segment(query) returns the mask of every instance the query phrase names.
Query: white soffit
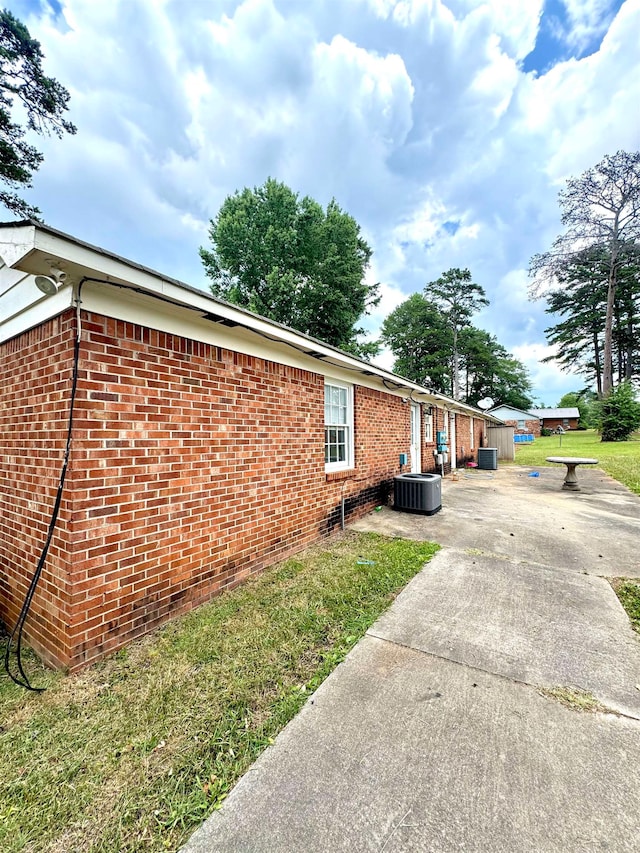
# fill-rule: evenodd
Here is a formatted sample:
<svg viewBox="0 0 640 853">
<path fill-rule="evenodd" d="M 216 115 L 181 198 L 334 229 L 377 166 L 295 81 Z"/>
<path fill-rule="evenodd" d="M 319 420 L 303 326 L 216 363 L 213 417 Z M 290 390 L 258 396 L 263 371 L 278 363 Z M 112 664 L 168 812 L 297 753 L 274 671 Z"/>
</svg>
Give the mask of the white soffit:
<svg viewBox="0 0 640 853">
<path fill-rule="evenodd" d="M 457 403 L 381 368 L 371 365 L 242 309 L 217 300 L 205 292 L 168 278 L 152 270 L 44 226 L 26 222 L 18 226 L 0 227 L 0 254 L 7 264 L 32 275 L 48 275 L 53 262 L 69 273 L 66 284 L 55 296 L 43 298 L 32 281 L 28 281 L 30 304 L 22 305 L 22 315 L 15 315 L 3 331 L 1 338 L 5 340 L 57 314 L 74 303 L 71 284 L 76 285 L 86 277 L 82 291 L 82 307 L 119 319 L 133 322 L 285 364 L 404 397 L 412 391 L 418 402 L 447 407 L 483 419 L 486 414 L 463 403 Z M 94 282 L 89 279 L 105 279 L 106 283 Z M 0 322 L 6 316 L 0 309 Z M 487 419 L 500 421 L 489 414 Z"/>
</svg>

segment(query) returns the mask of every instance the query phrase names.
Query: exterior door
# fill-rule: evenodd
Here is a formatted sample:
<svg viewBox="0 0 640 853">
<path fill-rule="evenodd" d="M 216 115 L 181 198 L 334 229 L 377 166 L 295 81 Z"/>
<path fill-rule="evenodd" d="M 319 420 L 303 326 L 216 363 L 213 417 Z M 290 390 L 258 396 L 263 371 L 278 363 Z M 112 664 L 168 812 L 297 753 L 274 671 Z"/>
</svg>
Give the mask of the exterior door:
<svg viewBox="0 0 640 853">
<path fill-rule="evenodd" d="M 419 404 L 411 403 L 411 419 L 410 451 L 411 473 L 421 473 L 421 450 L 420 443 L 421 433 L 421 408 Z"/>
<path fill-rule="evenodd" d="M 456 417 L 454 413 L 450 413 L 449 445 L 449 448 L 451 468 L 453 470 L 457 468 L 456 453 Z"/>
</svg>

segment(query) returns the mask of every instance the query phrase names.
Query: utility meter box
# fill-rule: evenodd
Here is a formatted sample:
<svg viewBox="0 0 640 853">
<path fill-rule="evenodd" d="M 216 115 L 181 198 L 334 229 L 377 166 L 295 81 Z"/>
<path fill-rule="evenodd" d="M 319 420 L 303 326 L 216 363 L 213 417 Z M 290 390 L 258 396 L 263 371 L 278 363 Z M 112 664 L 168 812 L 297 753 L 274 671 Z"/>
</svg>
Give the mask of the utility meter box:
<svg viewBox="0 0 640 853">
<path fill-rule="evenodd" d="M 436 439 L 437 451 L 440 453 L 444 453 L 448 452 L 448 439 L 446 431 L 437 431 L 436 435 Z"/>
</svg>

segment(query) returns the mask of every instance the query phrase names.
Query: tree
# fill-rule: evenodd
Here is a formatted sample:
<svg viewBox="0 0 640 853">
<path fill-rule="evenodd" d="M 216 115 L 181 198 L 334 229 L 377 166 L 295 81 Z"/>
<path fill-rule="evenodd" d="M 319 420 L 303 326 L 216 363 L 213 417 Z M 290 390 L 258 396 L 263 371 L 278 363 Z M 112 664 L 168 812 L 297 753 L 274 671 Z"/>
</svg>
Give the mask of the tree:
<svg viewBox="0 0 640 853">
<path fill-rule="evenodd" d="M 359 225 L 332 200 L 325 210 L 309 196 L 301 199 L 286 185 L 269 178 L 263 186 L 251 190 L 247 188 L 226 198 L 208 230 L 213 249 L 200 248 L 200 254 L 207 276 L 212 279 L 211 291 L 215 295 L 337 347 L 365 356 L 376 355 L 377 345 L 360 343 L 357 339 L 363 332 L 355 323 L 379 302 L 378 284 L 367 284 L 365 277 L 372 251 L 360 233 Z"/>
<path fill-rule="evenodd" d="M 584 389 L 580 391 L 568 392 L 562 396 L 557 405 L 558 408 L 577 408 L 579 412 L 579 428 L 592 428 L 596 426 L 597 419 L 594 406 L 598 397 L 589 389 Z"/>
<path fill-rule="evenodd" d="M 451 380 L 449 367 L 452 347 L 451 331 L 442 314 L 434 303 L 429 301 L 421 293 L 415 293 L 395 309 L 383 322 L 381 332 L 381 341 L 391 349 L 394 356 L 394 371 L 408 379 L 443 394 L 451 395 Z"/>
<path fill-rule="evenodd" d="M 596 246 L 580 253 L 559 267 L 557 274 L 559 288 L 548 293 L 546 312 L 563 318 L 545 330 L 549 343 L 556 346 L 558 353 L 543 360 L 556 361 L 566 370 L 580 372 L 595 382 L 598 394 L 602 396 L 603 364 L 603 347 L 610 258 L 606 248 Z M 619 253 L 612 336 L 612 353 L 615 369 L 612 379 L 619 382 L 637 375 L 640 358 L 637 330 L 640 308 L 640 246 L 625 244 Z"/>
<path fill-rule="evenodd" d="M 565 188 L 559 194 L 559 202 L 562 212 L 561 220 L 566 229 L 554 242 L 550 251 L 532 257 L 529 273 L 534 276 L 532 295 L 539 296 L 542 285 L 556 278 L 559 270 L 571 259 L 576 258 L 587 249 L 594 247 L 606 249 L 609 260 L 605 314 L 602 377 L 602 393 L 605 397 L 613 388 L 613 331 L 617 278 L 621 253 L 624 245 L 638 242 L 640 238 L 640 152 L 619 151 L 614 155 L 608 155 L 594 167 L 587 170 L 578 178 L 569 178 Z"/>
<path fill-rule="evenodd" d="M 451 327 L 437 305 L 418 293 L 409 297 L 386 318 L 382 326 L 381 338 L 394 354 L 394 371 L 417 383 L 451 396 L 453 336 Z M 458 338 L 460 372 L 464 379 L 464 397 L 467 402 L 475 403 L 483 397 L 489 395 L 506 403 L 525 408 L 531 405 L 530 394 L 531 384 L 525 367 L 499 344 L 493 336 L 472 326 L 464 326 Z"/>
<path fill-rule="evenodd" d="M 523 409 L 529 408 L 532 404 L 530 395 L 532 388 L 530 379 L 526 367 L 500 344 L 495 337 L 485 331 L 469 325 L 460 332 L 460 361 L 462 373 L 465 378 L 465 398 L 467 402 L 475 403 L 484 397 L 489 397 L 504 404 Z"/>
<path fill-rule="evenodd" d="M 75 134 L 77 128 L 63 117 L 68 108 L 69 92 L 53 78 L 44 75 L 41 63 L 44 57 L 38 41 L 32 39 L 27 28 L 6 9 L 0 12 L 0 179 L 11 189 L 0 191 L 0 200 L 10 211 L 21 217 L 37 217 L 41 211 L 21 199 L 15 190 L 30 187 L 33 173 L 39 168 L 44 156 L 25 140 L 25 129 L 12 119 L 12 110 L 18 103 L 26 112 L 27 120 L 26 129 L 42 135 L 56 134 L 60 139 L 64 132 Z"/>
<path fill-rule="evenodd" d="M 563 370 L 580 372 L 590 379 L 594 379 L 599 394 L 602 394 L 602 339 L 606 301 L 608 262 L 599 247 L 587 250 L 569 261 L 557 272 L 560 288 L 547 294 L 547 304 L 546 313 L 562 317 L 559 321 L 545 330 L 548 342 L 556 348 L 557 353 L 542 360 L 545 362 L 557 361 Z"/>
<path fill-rule="evenodd" d="M 640 405 L 636 400 L 632 385 L 628 382 L 623 382 L 609 393 L 607 397 L 599 402 L 600 409 L 599 416 L 602 442 L 628 440 L 632 433 L 640 428 Z"/>
<path fill-rule="evenodd" d="M 459 355 L 458 338 L 461 330 L 466 326 L 470 325 L 470 320 L 474 313 L 482 307 L 489 304 L 482 287 L 471 281 L 471 272 L 467 269 L 452 268 L 442 274 L 436 281 L 428 283 L 425 288 L 425 293 L 443 312 L 452 334 L 451 373 L 452 396 L 456 400 L 460 398 L 459 379 Z"/>
</svg>

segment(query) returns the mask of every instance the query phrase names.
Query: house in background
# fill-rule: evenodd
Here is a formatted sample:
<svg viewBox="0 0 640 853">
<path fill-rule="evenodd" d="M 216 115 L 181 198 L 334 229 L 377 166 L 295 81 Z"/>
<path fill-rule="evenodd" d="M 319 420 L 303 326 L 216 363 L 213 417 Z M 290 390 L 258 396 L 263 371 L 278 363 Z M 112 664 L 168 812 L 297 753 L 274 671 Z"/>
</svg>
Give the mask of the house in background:
<svg viewBox="0 0 640 853">
<path fill-rule="evenodd" d="M 495 416 L 454 401 L 350 355 L 41 224 L 29 221 L 0 226 L 0 619 L 11 627 L 16 620 L 47 534 L 57 490 L 69 423 L 71 389 L 77 377 L 70 458 L 59 516 L 45 568 L 26 625 L 26 637 L 47 663 L 72 669 L 85 665 L 340 527 L 343 514 L 348 521 L 389 500 L 393 477 L 403 471 L 435 471 L 438 432 L 450 449 L 446 470 L 474 456 Z"/>
<path fill-rule="evenodd" d="M 541 424 L 540 419 L 534 410 L 528 411 L 522 410 L 512 406 L 506 405 L 498 405 L 488 410 L 488 414 L 498 418 L 508 426 L 513 426 L 515 435 L 532 434 L 536 437 L 539 437 L 541 433 Z"/>
<path fill-rule="evenodd" d="M 547 429 L 554 430 L 560 427 L 565 430 L 572 430 L 577 429 L 580 415 L 578 408 L 572 407 L 564 408 L 550 408 L 532 409 L 532 414 L 534 414 L 540 419 L 541 427 Z"/>
</svg>

